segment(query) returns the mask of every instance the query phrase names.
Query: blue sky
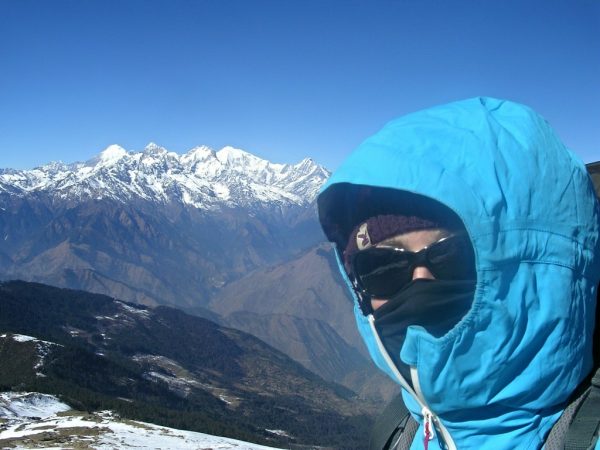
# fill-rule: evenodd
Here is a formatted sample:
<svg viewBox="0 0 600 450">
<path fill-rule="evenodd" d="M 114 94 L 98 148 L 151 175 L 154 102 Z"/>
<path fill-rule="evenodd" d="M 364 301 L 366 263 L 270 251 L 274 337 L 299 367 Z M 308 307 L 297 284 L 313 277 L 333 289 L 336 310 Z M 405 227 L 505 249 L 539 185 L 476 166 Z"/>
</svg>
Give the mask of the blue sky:
<svg viewBox="0 0 600 450">
<path fill-rule="evenodd" d="M 332 169 L 365 138 L 396 116 L 445 102 L 481 95 L 512 99 L 535 108 L 553 125 L 566 144 L 587 162 L 600 160 L 600 2 L 593 0 L 389 0 L 385 1 L 283 0 L 0 0 L 0 167 L 29 168 L 55 159 L 70 162 L 89 159 L 114 142 L 130 150 L 141 150 L 150 140 L 180 154 L 202 143 L 217 149 L 230 144 L 276 162 L 296 162 L 307 156 Z"/>
</svg>

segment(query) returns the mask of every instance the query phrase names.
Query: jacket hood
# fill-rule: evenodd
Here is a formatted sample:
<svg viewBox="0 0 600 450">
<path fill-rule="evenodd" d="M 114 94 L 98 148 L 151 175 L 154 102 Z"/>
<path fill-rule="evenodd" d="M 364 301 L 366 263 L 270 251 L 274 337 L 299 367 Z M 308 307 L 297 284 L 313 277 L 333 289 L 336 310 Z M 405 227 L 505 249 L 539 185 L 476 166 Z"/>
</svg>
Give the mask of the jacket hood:
<svg viewBox="0 0 600 450">
<path fill-rule="evenodd" d="M 583 163 L 562 144 L 546 121 L 529 108 L 512 102 L 488 98 L 474 98 L 421 111 L 389 122 L 381 131 L 364 141 L 329 179 L 318 198 L 319 216 L 326 236 L 338 246 L 338 258 L 349 232 L 364 212 L 356 194 L 367 187 L 391 189 L 432 199 L 450 208 L 463 222 L 474 248 L 477 282 L 472 307 L 465 317 L 447 334 L 436 339 L 420 327 L 410 326 L 399 355 L 403 362 L 416 368 L 421 392 L 431 410 L 440 417 L 461 448 L 483 448 L 494 435 L 494 448 L 514 448 L 514 442 L 527 442 L 536 449 L 562 410 L 570 394 L 591 370 L 595 301 L 600 272 L 599 208 L 591 180 Z M 395 378 L 378 349 L 368 318 L 363 314 L 341 263 L 339 267 L 354 298 L 357 325 L 376 365 Z M 404 393 L 407 405 L 416 416 L 420 411 L 415 401 Z"/>
</svg>

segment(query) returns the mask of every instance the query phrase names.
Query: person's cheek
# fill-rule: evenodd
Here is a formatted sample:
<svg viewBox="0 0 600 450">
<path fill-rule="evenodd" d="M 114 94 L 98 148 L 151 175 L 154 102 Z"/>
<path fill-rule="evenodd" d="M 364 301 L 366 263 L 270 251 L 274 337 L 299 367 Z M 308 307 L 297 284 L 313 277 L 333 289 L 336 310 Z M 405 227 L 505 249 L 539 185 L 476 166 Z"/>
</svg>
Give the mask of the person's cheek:
<svg viewBox="0 0 600 450">
<path fill-rule="evenodd" d="M 371 301 L 371 305 L 373 310 L 376 310 L 384 304 L 387 303 L 387 300 L 377 299 L 372 299 Z"/>
</svg>

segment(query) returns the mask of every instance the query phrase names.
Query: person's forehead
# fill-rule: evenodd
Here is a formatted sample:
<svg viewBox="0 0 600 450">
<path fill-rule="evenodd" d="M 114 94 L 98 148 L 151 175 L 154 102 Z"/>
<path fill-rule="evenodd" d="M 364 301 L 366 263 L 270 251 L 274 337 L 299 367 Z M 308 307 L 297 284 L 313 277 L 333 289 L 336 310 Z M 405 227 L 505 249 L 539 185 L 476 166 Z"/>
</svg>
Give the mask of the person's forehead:
<svg viewBox="0 0 600 450">
<path fill-rule="evenodd" d="M 415 246 L 424 247 L 444 237 L 448 236 L 452 233 L 444 228 L 436 228 L 430 229 L 413 231 L 396 235 L 381 242 L 377 245 L 392 245 L 410 249 Z"/>
</svg>

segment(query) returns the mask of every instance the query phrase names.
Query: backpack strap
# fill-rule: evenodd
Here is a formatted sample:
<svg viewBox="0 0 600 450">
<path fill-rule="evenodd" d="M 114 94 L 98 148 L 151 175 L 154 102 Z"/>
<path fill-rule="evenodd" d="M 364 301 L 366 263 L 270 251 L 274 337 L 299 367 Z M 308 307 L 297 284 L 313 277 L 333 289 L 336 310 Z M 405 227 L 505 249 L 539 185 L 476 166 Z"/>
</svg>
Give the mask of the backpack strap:
<svg viewBox="0 0 600 450">
<path fill-rule="evenodd" d="M 598 434 L 600 430 L 600 370 L 598 370 L 592 379 L 592 384 L 585 388 L 579 388 L 559 419 L 552 428 L 547 438 L 544 446 L 544 450 L 588 450 L 593 449 L 598 439 Z"/>
<path fill-rule="evenodd" d="M 580 405 L 586 397 L 588 393 L 588 389 L 581 391 L 572 398 L 567 406 L 559 418 L 559 419 L 552 427 L 545 441 L 544 450 L 564 450 L 565 448 L 566 436 L 574 417 L 577 412 Z"/>
<path fill-rule="evenodd" d="M 598 369 L 594 375 L 587 395 L 576 413 L 572 423 L 567 432 L 565 446 L 565 450 L 586 450 L 593 449 L 598 441 L 600 433 L 600 369 Z"/>
<path fill-rule="evenodd" d="M 591 385 L 589 388 L 589 393 L 577 411 L 573 420 L 566 434 L 565 445 L 564 449 L 571 450 L 584 450 L 593 449 L 599 441 L 600 433 L 600 284 L 597 289 L 597 298 L 595 316 L 595 327 L 593 337 L 593 352 L 595 372 L 591 380 Z"/>
<path fill-rule="evenodd" d="M 405 405 L 400 393 L 387 405 L 376 421 L 372 431 L 369 446 L 369 450 L 408 450 L 411 444 L 419 426 L 417 422 L 411 415 Z"/>
<path fill-rule="evenodd" d="M 594 448 L 600 439 L 600 285 L 597 290 L 597 299 L 595 315 L 595 327 L 593 337 L 593 351 L 594 369 L 592 377 L 585 380 L 582 387 L 578 388 L 561 416 L 549 433 L 543 450 L 590 450 Z"/>
</svg>

